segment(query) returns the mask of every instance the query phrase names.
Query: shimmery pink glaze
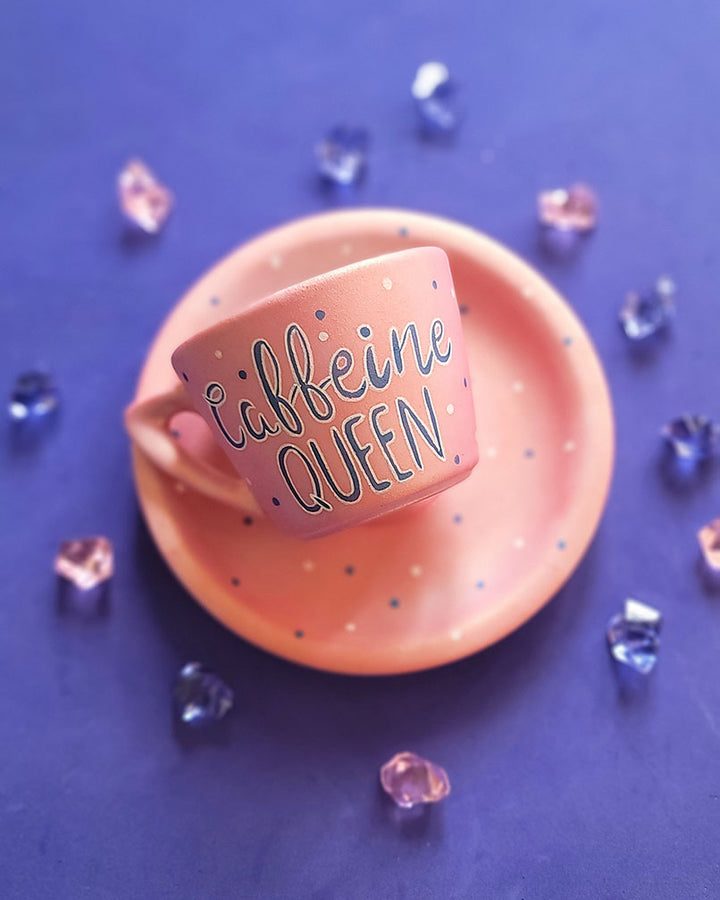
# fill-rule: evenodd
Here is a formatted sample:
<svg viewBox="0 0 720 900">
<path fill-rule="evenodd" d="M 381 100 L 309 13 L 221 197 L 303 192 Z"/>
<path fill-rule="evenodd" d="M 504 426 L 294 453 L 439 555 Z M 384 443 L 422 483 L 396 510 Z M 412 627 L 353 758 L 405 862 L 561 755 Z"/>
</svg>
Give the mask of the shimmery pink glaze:
<svg viewBox="0 0 720 900">
<path fill-rule="evenodd" d="M 323 214 L 285 225 L 242 246 L 207 273 L 174 308 L 158 334 L 142 370 L 136 400 L 144 400 L 172 389 L 178 380 L 169 362 L 172 350 L 189 337 L 275 291 L 347 263 L 413 246 L 440 245 L 448 254 L 454 278 L 472 379 L 480 460 L 468 478 L 424 504 L 309 543 L 281 533 L 266 517 L 249 516 L 184 486 L 149 461 L 136 446 L 133 451 L 136 484 L 143 513 L 161 554 L 190 593 L 228 628 L 266 650 L 305 665 L 348 674 L 389 674 L 427 669 L 469 655 L 504 637 L 538 611 L 566 581 L 586 551 L 604 508 L 613 464 L 613 420 L 606 380 L 591 341 L 573 311 L 541 276 L 499 244 L 474 230 L 440 218 L 399 210 L 354 210 Z M 204 423 L 195 413 L 182 413 L 173 424 L 181 432 L 179 443 L 214 467 L 234 472 Z"/>
</svg>

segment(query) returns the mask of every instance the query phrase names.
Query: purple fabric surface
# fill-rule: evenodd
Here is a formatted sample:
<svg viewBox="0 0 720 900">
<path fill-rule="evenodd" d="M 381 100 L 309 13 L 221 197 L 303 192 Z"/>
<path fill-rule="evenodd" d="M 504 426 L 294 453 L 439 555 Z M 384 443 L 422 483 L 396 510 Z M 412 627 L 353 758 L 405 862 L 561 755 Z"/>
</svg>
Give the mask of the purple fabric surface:
<svg viewBox="0 0 720 900">
<path fill-rule="evenodd" d="M 658 462 L 658 426 L 683 410 L 720 416 L 718 347 L 720 79 L 718 6 L 608 1 L 544 4 L 366 0 L 364 4 L 306 3 L 35 2 L 9 1 L 0 12 L 0 116 L 0 312 L 2 319 L 0 382 L 8 391 L 16 372 L 46 362 L 64 391 L 62 415 L 44 440 L 27 442 L 7 427 L 2 442 L 0 593 L 0 760 L 0 893 L 7 898 L 514 898 L 688 898 L 720 896 L 720 595 L 705 591 L 697 575 L 696 527 L 720 513 L 719 470 L 682 489 L 668 483 Z M 442 670 L 393 679 L 355 680 L 308 671 L 274 659 L 223 630 L 188 597 L 159 558 L 138 515 L 121 417 L 150 339 L 182 290 L 223 252 L 269 226 L 340 203 L 316 186 L 311 148 L 318 135 L 341 119 L 367 125 L 373 132 L 371 168 L 352 203 L 415 208 L 456 218 L 496 236 L 538 267 L 570 300 L 593 334 L 610 378 L 618 424 L 618 463 L 607 512 L 593 547 L 566 589 L 530 623 L 496 647 Z M 106 532 L 116 543 L 117 569 L 110 614 L 96 623 L 57 615 L 51 560 L 62 538 Z M 624 689 L 615 676 L 604 642 L 604 623 L 630 593 L 658 603 L 666 617 L 660 663 L 642 690 Z M 169 686 L 180 665 L 196 657 L 217 668 L 236 689 L 237 708 L 214 741 L 190 740 L 170 725 Z M 602 198 L 602 224 L 573 259 L 557 259 L 539 247 L 534 220 L 535 192 L 581 178 L 596 186 Z M 468 120 L 454 147 L 418 141 L 408 89 L 417 64 L 432 57 L 447 61 L 467 88 Z M 428 756 L 449 770 L 454 792 L 441 806 L 410 822 L 398 820 L 376 785 L 378 765 L 403 748 Z M 130 154 L 142 156 L 177 193 L 177 211 L 156 240 L 131 237 L 118 216 L 114 194 L 115 173 Z M 679 286 L 677 326 L 654 355 L 630 354 L 615 315 L 626 289 L 648 284 L 665 271 Z"/>
</svg>

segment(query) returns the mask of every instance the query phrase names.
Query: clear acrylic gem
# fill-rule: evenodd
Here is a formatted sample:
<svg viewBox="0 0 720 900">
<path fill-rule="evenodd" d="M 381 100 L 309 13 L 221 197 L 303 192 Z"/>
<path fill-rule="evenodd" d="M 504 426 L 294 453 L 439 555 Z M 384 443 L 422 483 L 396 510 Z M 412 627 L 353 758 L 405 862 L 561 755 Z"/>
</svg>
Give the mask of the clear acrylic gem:
<svg viewBox="0 0 720 900">
<path fill-rule="evenodd" d="M 447 796 L 451 790 L 448 776 L 443 768 L 410 752 L 402 752 L 397 754 L 380 768 L 381 785 L 399 807 L 410 808 L 420 804 L 436 802 Z"/>
<path fill-rule="evenodd" d="M 368 134 L 365 129 L 340 125 L 332 129 L 316 146 L 315 150 L 318 168 L 321 175 L 329 181 L 339 185 L 352 185 L 359 181 L 366 168 L 369 142 Z"/>
<path fill-rule="evenodd" d="M 712 521 L 703 527 L 697 532 L 697 536 L 705 565 L 709 573 L 713 575 L 720 575 L 720 517 Z"/>
<path fill-rule="evenodd" d="M 419 67 L 416 73 L 412 86 L 412 95 L 417 100 L 422 100 L 432 96 L 438 88 L 449 81 L 450 77 L 449 69 L 444 63 L 438 62 L 426 62 Z"/>
<path fill-rule="evenodd" d="M 617 660 L 645 676 L 653 669 L 658 659 L 659 643 L 659 635 L 662 623 L 662 616 L 658 610 L 637 600 L 630 598 L 625 601 L 624 612 L 611 617 L 607 627 L 607 638 L 612 655 Z"/>
<path fill-rule="evenodd" d="M 430 135 L 451 135 L 458 129 L 463 116 L 463 112 L 460 101 L 460 91 L 458 85 L 451 76 L 447 66 L 439 62 L 426 62 L 419 67 L 412 85 L 412 93 L 423 130 Z"/>
<path fill-rule="evenodd" d="M 59 394 L 53 378 L 48 373 L 37 371 L 30 371 L 21 374 L 16 379 L 10 395 L 9 408 L 10 415 L 17 420 L 26 419 L 30 417 L 42 417 L 56 409 L 59 403 Z"/>
<path fill-rule="evenodd" d="M 121 209 L 128 219 L 148 233 L 157 233 L 165 222 L 173 206 L 173 196 L 170 190 L 160 183 L 150 169 L 139 159 L 131 159 L 118 175 L 118 192 Z"/>
<path fill-rule="evenodd" d="M 111 578 L 114 571 L 114 557 L 112 544 L 107 538 L 99 536 L 70 540 L 62 543 L 54 563 L 55 572 L 82 590 L 89 590 Z"/>
<path fill-rule="evenodd" d="M 675 310 L 675 305 L 674 301 L 676 289 L 674 282 L 666 276 L 661 276 L 653 288 L 644 292 L 631 292 L 627 294 L 625 302 L 620 311 L 619 316 L 621 325 L 627 337 L 636 341 L 640 341 L 652 336 L 665 328 L 673 317 Z"/>
<path fill-rule="evenodd" d="M 582 183 L 577 183 L 568 188 L 562 188 L 541 192 L 537 198 L 539 223 L 554 229 L 578 233 L 588 232 L 596 227 L 598 212 L 598 199 L 592 188 Z"/>
<path fill-rule="evenodd" d="M 678 460 L 695 463 L 709 459 L 717 449 L 718 437 L 718 428 L 707 416 L 697 415 L 684 415 L 671 421 L 663 427 L 662 433 Z"/>
<path fill-rule="evenodd" d="M 173 690 L 173 697 L 177 716 L 184 723 L 196 726 L 206 725 L 221 720 L 232 707 L 234 702 L 234 694 L 230 687 L 213 671 L 199 662 L 189 662 L 179 672 Z"/>
</svg>

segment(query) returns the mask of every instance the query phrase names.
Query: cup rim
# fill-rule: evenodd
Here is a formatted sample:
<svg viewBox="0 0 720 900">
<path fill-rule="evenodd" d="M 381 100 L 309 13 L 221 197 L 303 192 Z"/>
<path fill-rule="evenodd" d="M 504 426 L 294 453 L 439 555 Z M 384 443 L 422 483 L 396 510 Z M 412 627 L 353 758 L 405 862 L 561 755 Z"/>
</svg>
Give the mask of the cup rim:
<svg viewBox="0 0 720 900">
<path fill-rule="evenodd" d="M 414 247 L 375 256 L 344 265 L 288 286 L 254 301 L 239 313 L 229 316 L 198 332 L 178 345 L 171 354 L 171 361 L 174 365 L 176 357 L 208 338 L 217 335 L 239 322 L 253 319 L 261 309 L 265 311 L 269 306 L 276 307 L 296 302 L 298 293 L 318 284 L 344 279 L 353 275 L 358 271 L 384 264 L 389 260 L 409 256 L 424 255 L 431 250 L 441 254 L 450 265 L 446 252 L 440 247 L 432 245 Z"/>
</svg>

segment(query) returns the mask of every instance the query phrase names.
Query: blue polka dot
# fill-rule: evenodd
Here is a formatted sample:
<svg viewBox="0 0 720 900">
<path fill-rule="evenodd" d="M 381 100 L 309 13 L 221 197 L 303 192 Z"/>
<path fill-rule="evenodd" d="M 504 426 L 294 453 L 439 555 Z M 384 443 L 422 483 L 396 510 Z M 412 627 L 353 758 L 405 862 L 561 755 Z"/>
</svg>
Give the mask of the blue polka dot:
<svg viewBox="0 0 720 900">
<path fill-rule="evenodd" d="M 181 435 L 180 431 L 176 429 L 172 429 L 171 432 L 172 437 L 178 439 Z"/>
<path fill-rule="evenodd" d="M 184 372 L 183 371 L 182 376 L 185 381 L 189 381 L 188 375 Z"/>
<path fill-rule="evenodd" d="M 457 465 L 459 465 L 460 461 L 460 457 L 459 455 L 455 455 L 454 459 L 454 463 Z"/>
<path fill-rule="evenodd" d="M 244 380 L 247 378 L 247 374 L 246 370 L 238 370 L 238 375 L 240 379 Z"/>
<path fill-rule="evenodd" d="M 566 542 L 563 540 L 558 540 L 557 545 L 558 549 L 563 550 L 566 548 Z"/>
<path fill-rule="evenodd" d="M 438 286 L 438 284 L 436 280 L 434 280 L 433 279 L 432 284 L 433 289 L 437 290 Z"/>
<path fill-rule="evenodd" d="M 485 582 L 481 580 L 480 580 L 475 585 L 477 589 L 483 589 L 485 586 Z"/>
<path fill-rule="evenodd" d="M 220 302 L 219 298 L 214 296 L 210 300 L 210 304 L 214 306 L 218 306 Z"/>
<path fill-rule="evenodd" d="M 354 566 L 350 565 L 349 565 L 345 567 L 345 573 L 350 576 L 354 574 L 355 570 Z"/>
<path fill-rule="evenodd" d="M 570 346 L 572 343 L 572 337 L 568 336 L 567 336 L 563 338 L 563 344 L 566 346 Z"/>
<path fill-rule="evenodd" d="M 463 385 L 466 389 L 468 385 L 467 378 L 464 378 L 463 381 Z"/>
<path fill-rule="evenodd" d="M 277 507 L 280 505 L 280 501 L 277 497 L 273 497 L 272 500 L 273 505 Z"/>
<path fill-rule="evenodd" d="M 318 320 L 322 320 L 324 319 L 326 314 L 324 310 L 316 310 L 315 315 L 315 316 Z"/>
<path fill-rule="evenodd" d="M 400 604 L 400 600 L 396 597 L 394 597 L 390 599 L 389 604 L 392 608 L 398 608 Z"/>
<path fill-rule="evenodd" d="M 465 315 L 469 313 L 469 307 L 466 305 L 460 305 L 459 307 L 459 311 L 461 315 Z"/>
<path fill-rule="evenodd" d="M 457 524 L 459 524 L 463 521 L 463 517 L 462 515 L 458 513 L 453 516 L 453 522 Z"/>
<path fill-rule="evenodd" d="M 253 524 L 253 520 L 251 516 L 248 516 L 244 517 L 243 521 L 246 526 L 249 526 Z"/>
<path fill-rule="evenodd" d="M 408 228 L 403 226 L 398 229 L 398 234 L 402 237 L 407 237 L 409 234 L 409 230 Z"/>
<path fill-rule="evenodd" d="M 531 448 L 529 448 L 524 451 L 524 456 L 527 458 L 534 458 L 535 454 L 534 450 Z"/>
<path fill-rule="evenodd" d="M 304 631 L 300 629 L 298 629 L 294 632 L 296 638 L 300 639 L 304 637 Z"/>
<path fill-rule="evenodd" d="M 358 329 L 358 333 L 361 337 L 365 338 L 369 338 L 372 333 L 370 326 L 364 325 Z"/>
<path fill-rule="evenodd" d="M 239 578 L 235 577 L 234 576 L 231 580 L 232 585 L 234 586 L 238 586 L 240 585 L 240 581 Z"/>
</svg>

